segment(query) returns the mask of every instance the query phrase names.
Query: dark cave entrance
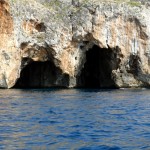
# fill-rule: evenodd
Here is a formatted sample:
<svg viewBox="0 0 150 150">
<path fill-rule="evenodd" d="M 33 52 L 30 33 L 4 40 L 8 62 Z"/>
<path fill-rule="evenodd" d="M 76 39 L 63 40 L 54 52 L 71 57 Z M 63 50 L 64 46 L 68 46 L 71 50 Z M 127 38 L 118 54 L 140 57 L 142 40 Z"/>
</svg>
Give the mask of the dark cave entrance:
<svg viewBox="0 0 150 150">
<path fill-rule="evenodd" d="M 118 49 L 117 48 L 113 49 L 109 48 L 101 48 L 95 45 L 93 47 L 86 52 L 86 61 L 80 75 L 78 79 L 78 83 L 79 87 L 96 88 L 116 88 L 115 85 L 115 84 L 112 78 L 112 70 L 116 69 L 118 68 L 119 60 L 118 58 L 117 60 L 117 53 Z"/>
<path fill-rule="evenodd" d="M 16 83 L 14 87 L 15 88 L 43 88 L 50 87 L 54 86 L 54 84 L 56 80 L 57 72 L 56 73 L 57 68 L 55 66 L 51 61 L 41 62 L 33 62 L 33 61 L 28 64 L 28 65 L 23 68 L 21 72 L 20 77 Z"/>
</svg>

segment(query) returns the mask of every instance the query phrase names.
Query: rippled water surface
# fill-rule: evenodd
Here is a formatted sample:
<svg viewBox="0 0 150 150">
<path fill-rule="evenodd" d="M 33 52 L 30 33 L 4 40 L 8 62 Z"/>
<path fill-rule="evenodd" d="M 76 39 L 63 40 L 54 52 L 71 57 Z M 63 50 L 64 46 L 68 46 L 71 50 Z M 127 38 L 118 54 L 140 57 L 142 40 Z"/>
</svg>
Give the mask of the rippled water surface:
<svg viewBox="0 0 150 150">
<path fill-rule="evenodd" d="M 71 89 L 36 89 L 18 90 L 13 89 L 9 90 L 0 90 L 0 149 L 13 150 L 13 149 L 26 150 L 34 149 L 66 150 L 141 150 L 150 150 L 150 90 L 144 90 L 140 89 L 132 90 L 115 90 Z"/>
</svg>

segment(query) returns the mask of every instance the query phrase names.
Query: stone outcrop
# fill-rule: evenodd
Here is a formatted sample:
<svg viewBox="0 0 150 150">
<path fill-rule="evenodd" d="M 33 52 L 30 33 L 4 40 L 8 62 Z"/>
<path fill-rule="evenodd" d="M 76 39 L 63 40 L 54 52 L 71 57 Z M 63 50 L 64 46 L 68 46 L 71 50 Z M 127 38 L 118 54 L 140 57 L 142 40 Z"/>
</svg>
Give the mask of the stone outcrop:
<svg viewBox="0 0 150 150">
<path fill-rule="evenodd" d="M 0 3 L 0 88 L 23 87 L 50 87 L 54 86 L 65 87 L 87 87 L 110 88 L 114 87 L 118 88 L 125 87 L 150 87 L 150 23 L 149 19 L 150 13 L 149 3 L 142 4 L 141 2 L 135 3 L 123 2 L 100 2 L 95 0 L 94 4 L 90 1 L 86 3 L 84 2 L 68 0 L 64 1 L 59 0 L 55 5 L 52 1 L 44 0 L 1 0 Z"/>
</svg>

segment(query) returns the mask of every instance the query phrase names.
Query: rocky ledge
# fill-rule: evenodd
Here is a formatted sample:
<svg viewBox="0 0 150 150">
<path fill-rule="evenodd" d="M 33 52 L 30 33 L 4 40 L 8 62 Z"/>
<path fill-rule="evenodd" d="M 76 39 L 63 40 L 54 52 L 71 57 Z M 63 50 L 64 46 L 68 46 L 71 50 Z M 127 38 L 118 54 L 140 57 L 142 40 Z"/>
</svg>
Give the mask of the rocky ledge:
<svg viewBox="0 0 150 150">
<path fill-rule="evenodd" d="M 0 3 L 0 88 L 9 88 L 14 87 L 18 88 L 31 87 L 83 87 L 110 88 L 133 87 L 150 87 L 150 19 L 149 21 L 150 12 L 149 3 L 143 3 L 142 1 L 116 0 L 117 1 L 87 0 L 78 1 L 70 0 L 1 0 Z"/>
</svg>

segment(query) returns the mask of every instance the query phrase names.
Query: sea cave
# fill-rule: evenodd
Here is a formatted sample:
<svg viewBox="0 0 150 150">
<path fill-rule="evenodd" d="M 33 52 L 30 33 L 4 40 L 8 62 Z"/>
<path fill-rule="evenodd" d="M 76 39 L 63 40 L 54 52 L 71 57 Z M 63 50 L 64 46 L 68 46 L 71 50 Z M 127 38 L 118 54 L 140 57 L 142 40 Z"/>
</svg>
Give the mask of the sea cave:
<svg viewBox="0 0 150 150">
<path fill-rule="evenodd" d="M 93 88 L 115 88 L 115 83 L 112 77 L 112 70 L 117 69 L 119 61 L 117 58 L 117 53 L 115 52 L 119 49 L 115 48 L 114 49 L 108 48 L 100 48 L 99 46 L 95 45 L 93 47 L 89 49 L 86 53 L 86 61 L 82 70 L 78 78 L 78 84 L 80 87 Z"/>
<path fill-rule="evenodd" d="M 31 62 L 23 68 L 20 74 L 20 78 L 17 81 L 14 87 L 15 88 L 43 88 L 50 87 L 54 86 L 54 83 L 56 79 L 57 74 L 56 72 L 57 68 L 55 66 L 51 61 L 41 62 L 35 62 L 33 61 Z"/>
</svg>

